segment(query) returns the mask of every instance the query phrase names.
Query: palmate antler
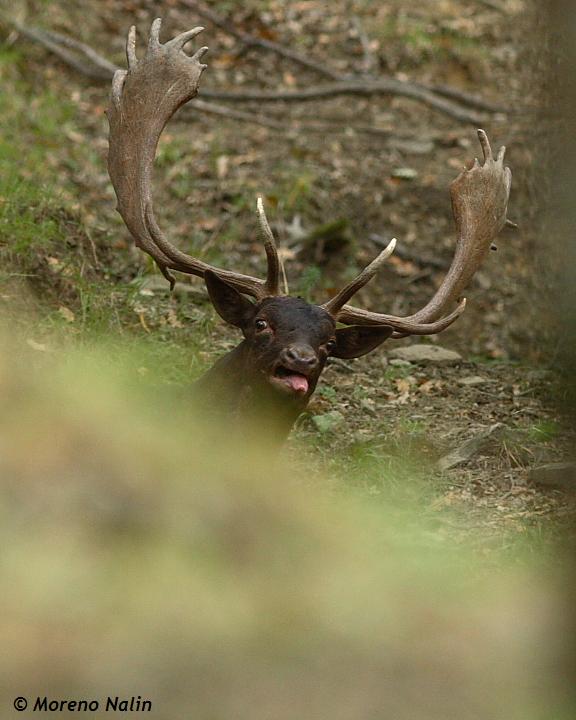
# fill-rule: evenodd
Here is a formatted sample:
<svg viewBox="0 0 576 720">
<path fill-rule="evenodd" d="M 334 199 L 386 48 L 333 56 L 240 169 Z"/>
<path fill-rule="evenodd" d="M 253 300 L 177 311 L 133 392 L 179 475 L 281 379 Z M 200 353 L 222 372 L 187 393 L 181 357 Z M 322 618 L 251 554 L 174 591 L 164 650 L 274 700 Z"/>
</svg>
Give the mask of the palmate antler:
<svg viewBox="0 0 576 720">
<path fill-rule="evenodd" d="M 198 26 L 165 43 L 159 43 L 161 20 L 157 18 L 152 24 L 147 51 L 142 59 L 136 58 L 135 27 L 130 28 L 127 43 L 128 70 L 115 72 L 108 115 L 110 126 L 108 169 L 118 200 L 118 209 L 138 246 L 150 255 L 173 286 L 174 280 L 170 270 L 203 277 L 207 271 L 213 272 L 240 292 L 259 299 L 279 294 L 280 263 L 274 239 L 260 197 L 257 206 L 259 227 L 268 262 L 266 281 L 214 267 L 183 252 L 170 243 L 157 225 L 153 209 L 151 177 L 158 140 L 167 122 L 178 109 L 197 94 L 201 75 L 206 66 L 200 62 L 208 48 L 203 47 L 190 57 L 184 50 L 185 45 L 204 29 Z M 471 170 L 465 170 L 451 185 L 452 202 L 458 233 L 458 242 L 452 266 L 432 300 L 417 313 L 404 318 L 358 309 L 346 304 L 378 271 L 394 249 L 395 240 L 361 273 L 323 307 L 342 324 L 385 325 L 393 328 L 396 335 L 420 335 L 438 333 L 450 325 L 465 309 L 465 299 L 448 315 L 443 316 L 469 282 L 483 260 L 496 236 L 506 222 L 506 213 L 511 181 L 511 171 L 503 165 L 505 148 L 494 159 L 487 136 L 481 129 L 479 135 L 484 155 L 484 164 L 475 163 Z"/>
<path fill-rule="evenodd" d="M 127 42 L 128 71 L 116 71 L 113 81 L 110 106 L 107 112 L 110 124 L 108 169 L 118 199 L 118 210 L 139 247 L 153 257 L 163 274 L 173 286 L 174 279 L 169 271 L 173 270 L 202 277 L 209 270 L 215 273 L 242 292 L 258 299 L 278 293 L 279 263 L 276 248 L 260 201 L 258 208 L 258 215 L 268 261 L 268 275 L 266 281 L 211 266 L 184 253 L 170 243 L 157 225 L 153 209 L 151 176 L 158 140 L 167 122 L 178 109 L 197 94 L 200 77 L 206 66 L 200 61 L 209 48 L 201 47 L 192 57 L 185 53 L 184 46 L 204 29 L 199 27 L 183 33 L 165 43 L 160 43 L 159 36 L 162 20 L 156 19 L 152 24 L 148 46 L 144 57 L 139 60 L 136 56 L 136 27 L 130 29 Z"/>
<path fill-rule="evenodd" d="M 403 318 L 369 311 L 344 305 L 338 314 L 338 321 L 347 324 L 351 323 L 369 325 L 379 324 L 391 326 L 401 335 L 422 335 L 440 332 L 451 324 L 465 310 L 466 300 L 462 299 L 456 309 L 446 316 L 441 317 L 460 296 L 487 255 L 497 235 L 505 225 L 515 225 L 507 219 L 507 208 L 512 178 L 510 169 L 504 166 L 505 147 L 501 148 L 495 159 L 487 135 L 483 130 L 477 130 L 484 157 L 484 165 L 476 159 L 472 167 L 463 171 L 451 184 L 450 191 L 458 238 L 455 254 L 450 268 L 439 288 L 427 305 L 413 315 Z"/>
</svg>

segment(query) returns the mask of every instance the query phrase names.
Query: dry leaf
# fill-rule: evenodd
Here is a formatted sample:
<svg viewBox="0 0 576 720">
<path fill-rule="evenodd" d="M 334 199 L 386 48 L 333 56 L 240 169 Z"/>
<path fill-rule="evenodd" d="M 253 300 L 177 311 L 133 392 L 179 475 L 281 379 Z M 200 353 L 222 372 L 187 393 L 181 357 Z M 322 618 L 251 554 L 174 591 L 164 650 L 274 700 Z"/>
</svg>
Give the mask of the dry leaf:
<svg viewBox="0 0 576 720">
<path fill-rule="evenodd" d="M 229 157 L 226 155 L 219 155 L 216 162 L 217 177 L 221 180 L 225 178 L 228 173 L 229 165 Z"/>
<path fill-rule="evenodd" d="M 178 318 L 176 313 L 174 309 L 170 308 L 167 313 L 167 321 L 170 326 L 176 328 L 182 328 L 183 325 Z"/>
<path fill-rule="evenodd" d="M 58 310 L 59 313 L 67 322 L 71 323 L 75 321 L 75 316 L 72 310 L 71 310 L 65 306 L 60 306 Z"/>
<path fill-rule="evenodd" d="M 425 394 L 429 394 L 435 390 L 441 388 L 443 384 L 441 380 L 429 380 L 424 382 L 418 387 L 418 391 Z"/>
<path fill-rule="evenodd" d="M 48 346 L 44 344 L 40 343 L 37 342 L 32 339 L 27 339 L 26 344 L 31 348 L 36 351 L 44 352 L 48 352 L 49 350 Z"/>
<path fill-rule="evenodd" d="M 395 382 L 396 389 L 401 393 L 406 393 L 410 391 L 411 385 L 408 379 L 404 378 L 397 378 Z"/>
</svg>

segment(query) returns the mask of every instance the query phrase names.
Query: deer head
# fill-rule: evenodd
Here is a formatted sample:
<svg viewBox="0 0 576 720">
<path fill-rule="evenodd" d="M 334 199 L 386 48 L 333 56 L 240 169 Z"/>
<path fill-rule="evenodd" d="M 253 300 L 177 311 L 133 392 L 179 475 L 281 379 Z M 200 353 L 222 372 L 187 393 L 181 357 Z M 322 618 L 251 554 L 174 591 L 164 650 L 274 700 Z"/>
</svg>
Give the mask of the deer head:
<svg viewBox="0 0 576 720">
<path fill-rule="evenodd" d="M 244 373 L 254 385 L 260 381 L 269 385 L 277 392 L 297 398 L 300 404 L 305 404 L 314 391 L 328 357 L 353 358 L 366 354 L 382 343 L 393 331 L 391 327 L 379 325 L 337 328 L 335 318 L 324 307 L 313 305 L 299 298 L 287 296 L 270 296 L 257 303 L 252 302 L 230 284 L 211 271 L 205 273 L 205 281 L 211 301 L 219 314 L 226 322 L 239 328 L 244 335 Z"/>
<path fill-rule="evenodd" d="M 169 242 L 156 223 L 153 209 L 151 175 L 158 141 L 165 124 L 182 105 L 197 95 L 201 75 L 206 66 L 201 61 L 208 48 L 203 47 L 190 56 L 183 47 L 204 29 L 195 28 L 161 44 L 159 37 L 161 22 L 158 18 L 152 25 L 147 49 L 141 60 L 136 58 L 134 26 L 130 30 L 127 43 L 128 71 L 118 70 L 114 77 L 108 114 L 110 126 L 108 168 L 118 201 L 118 209 L 138 246 L 151 255 L 168 281 L 174 285 L 173 271 L 204 277 L 210 299 L 222 319 L 241 330 L 245 338 L 235 354 L 235 368 L 253 385 L 262 385 L 301 408 L 311 396 L 328 357 L 356 358 L 373 350 L 389 337 L 436 334 L 450 326 L 464 310 L 466 301 L 459 297 L 484 259 L 495 238 L 505 224 L 511 181 L 511 171 L 503 164 L 505 148 L 494 158 L 487 136 L 482 130 L 478 131 L 485 163 L 476 162 L 453 182 L 450 189 L 458 237 L 454 259 L 446 277 L 429 303 L 415 314 L 403 318 L 348 306 L 348 302 L 378 271 L 394 249 L 395 240 L 349 284 L 323 305 L 313 305 L 297 298 L 282 295 L 279 286 L 280 264 L 275 242 L 260 197 L 257 204 L 259 230 L 269 266 L 265 280 L 214 267 L 184 253 Z"/>
</svg>

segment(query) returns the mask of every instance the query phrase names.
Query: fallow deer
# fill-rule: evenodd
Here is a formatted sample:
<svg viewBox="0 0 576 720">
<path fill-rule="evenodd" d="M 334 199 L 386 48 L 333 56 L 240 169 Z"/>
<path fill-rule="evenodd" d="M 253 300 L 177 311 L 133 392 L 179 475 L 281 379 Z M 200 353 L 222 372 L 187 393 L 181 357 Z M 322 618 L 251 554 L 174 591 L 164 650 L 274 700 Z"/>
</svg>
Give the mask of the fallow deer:
<svg viewBox="0 0 576 720">
<path fill-rule="evenodd" d="M 153 258 L 162 273 L 173 287 L 173 271 L 203 277 L 212 304 L 225 321 L 241 330 L 245 340 L 217 363 L 198 381 L 200 390 L 213 406 L 245 418 L 258 408 L 278 439 L 283 439 L 309 401 L 328 358 L 357 358 L 375 349 L 388 338 L 437 334 L 452 324 L 464 311 L 466 300 L 459 297 L 490 250 L 493 241 L 505 224 L 511 181 L 510 169 L 504 166 L 504 146 L 495 158 L 485 131 L 477 131 L 485 162 L 476 161 L 451 183 L 450 192 L 458 239 L 452 264 L 435 295 L 422 309 L 404 318 L 353 307 L 347 302 L 375 275 L 394 249 L 395 239 L 356 278 L 323 305 L 314 305 L 296 297 L 284 296 L 280 289 L 280 263 L 275 243 L 260 197 L 257 203 L 259 231 L 267 257 L 268 268 L 265 280 L 214 267 L 185 253 L 171 244 L 157 225 L 153 208 L 151 176 L 157 145 L 163 129 L 176 110 L 197 95 L 201 75 L 206 67 L 201 61 L 208 48 L 202 47 L 190 56 L 183 48 L 204 29 L 198 26 L 162 44 L 160 40 L 161 19 L 152 23 L 147 50 L 141 60 L 136 57 L 136 28 L 130 28 L 126 47 L 128 70 L 118 70 L 114 76 L 108 115 L 110 127 L 108 168 L 118 201 L 118 210 L 138 246 Z"/>
</svg>

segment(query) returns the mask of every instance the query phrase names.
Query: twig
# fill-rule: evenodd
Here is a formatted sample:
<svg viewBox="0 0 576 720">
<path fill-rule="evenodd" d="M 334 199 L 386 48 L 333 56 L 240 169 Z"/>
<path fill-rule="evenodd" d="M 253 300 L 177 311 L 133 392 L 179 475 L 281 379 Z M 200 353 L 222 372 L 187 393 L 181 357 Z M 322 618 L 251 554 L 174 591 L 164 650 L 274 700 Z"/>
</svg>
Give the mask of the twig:
<svg viewBox="0 0 576 720">
<path fill-rule="evenodd" d="M 53 31 L 44 31 L 44 34 L 50 39 L 59 44 L 72 48 L 81 52 L 97 67 L 102 70 L 103 76 L 107 78 L 111 76 L 118 69 L 116 65 L 100 55 L 92 48 L 86 44 L 75 39 Z"/>
<path fill-rule="evenodd" d="M 274 42 L 245 33 L 220 16 L 199 0 L 180 0 L 181 4 L 193 10 L 201 17 L 208 20 L 218 27 L 239 40 L 248 47 L 257 47 L 271 51 L 319 74 L 334 80 L 342 79 L 340 73 L 332 70 L 291 49 Z"/>
<path fill-rule="evenodd" d="M 184 117 L 188 119 L 193 116 L 192 106 L 204 112 L 211 114 L 257 125 L 278 131 L 286 132 L 286 125 L 269 119 L 246 112 L 229 108 L 226 106 L 204 101 L 196 98 L 189 103 L 189 105 L 183 107 L 179 112 L 179 118 Z"/>
<path fill-rule="evenodd" d="M 336 121 L 327 119 L 325 120 L 315 121 L 308 123 L 303 123 L 298 120 L 294 121 L 296 128 L 302 129 L 308 132 L 324 132 L 336 129 L 343 130 L 351 130 L 355 132 L 382 137 L 388 138 L 394 133 L 390 129 L 367 125 L 350 123 L 345 119 Z"/>
<path fill-rule="evenodd" d="M 476 96 L 459 89 L 444 85 L 433 85 L 428 88 L 437 94 L 464 104 L 476 109 L 492 113 L 499 113 L 504 114 L 509 112 L 506 108 L 496 105 Z"/>
<path fill-rule="evenodd" d="M 16 22 L 12 22 L 17 31 L 22 35 L 40 44 L 78 72 L 94 79 L 103 80 L 108 80 L 113 76 L 113 71 L 105 72 L 102 67 L 93 63 L 92 65 L 84 64 L 73 55 L 63 48 L 58 42 L 51 38 L 44 32 L 36 29 L 23 26 Z"/>
<path fill-rule="evenodd" d="M 375 59 L 370 44 L 369 38 L 364 29 L 361 19 L 357 15 L 353 19 L 353 24 L 362 47 L 363 53 L 363 70 L 364 74 L 369 74 L 375 69 Z"/>
</svg>

